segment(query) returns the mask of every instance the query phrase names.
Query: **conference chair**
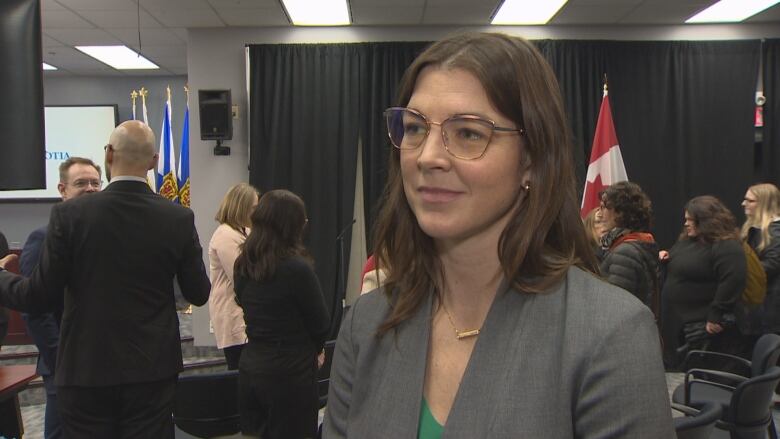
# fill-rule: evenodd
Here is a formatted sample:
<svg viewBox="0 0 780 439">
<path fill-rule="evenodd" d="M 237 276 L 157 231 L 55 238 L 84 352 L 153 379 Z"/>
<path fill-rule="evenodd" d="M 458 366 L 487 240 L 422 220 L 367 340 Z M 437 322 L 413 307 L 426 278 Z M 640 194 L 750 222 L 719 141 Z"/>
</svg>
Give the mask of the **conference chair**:
<svg viewBox="0 0 780 439">
<path fill-rule="evenodd" d="M 777 433 L 773 425 L 771 409 L 775 386 L 780 382 L 780 367 L 773 366 L 764 374 L 753 377 L 741 382 L 733 389 L 731 398 L 720 419 L 715 424 L 716 429 L 712 435 L 712 439 L 767 439 L 765 438 L 777 439 Z M 690 405 L 696 407 L 703 407 L 702 403 L 695 402 Z"/>
<path fill-rule="evenodd" d="M 221 372 L 180 376 L 177 384 L 173 416 L 175 425 L 181 430 L 191 435 L 201 438 L 210 438 L 235 434 L 240 431 L 240 419 L 238 407 L 238 370 Z"/>
<path fill-rule="evenodd" d="M 678 404 L 673 403 L 672 408 L 686 414 L 686 416 L 674 418 L 674 423 L 677 439 L 709 439 L 715 427 L 715 423 L 719 420 L 722 414 L 722 410 L 719 404 L 710 402 L 703 405 L 700 410 Z"/>
<path fill-rule="evenodd" d="M 688 406 L 710 402 L 715 402 L 721 405 L 724 412 L 731 401 L 733 390 L 738 384 L 745 381 L 752 377 L 763 375 L 778 362 L 780 355 L 780 335 L 774 334 L 765 334 L 759 339 L 754 348 L 751 361 L 735 356 L 722 353 L 706 351 L 692 351 L 688 353 L 684 364 L 691 364 L 694 360 L 719 359 L 726 359 L 731 360 L 732 364 L 742 364 L 745 370 L 742 375 L 717 370 L 700 368 L 691 368 L 686 371 L 684 382 L 677 387 L 673 393 L 672 399 L 674 403 L 682 404 Z M 770 416 L 771 431 L 775 431 L 774 423 Z M 720 383 L 712 382 L 713 377 L 718 379 Z"/>
</svg>

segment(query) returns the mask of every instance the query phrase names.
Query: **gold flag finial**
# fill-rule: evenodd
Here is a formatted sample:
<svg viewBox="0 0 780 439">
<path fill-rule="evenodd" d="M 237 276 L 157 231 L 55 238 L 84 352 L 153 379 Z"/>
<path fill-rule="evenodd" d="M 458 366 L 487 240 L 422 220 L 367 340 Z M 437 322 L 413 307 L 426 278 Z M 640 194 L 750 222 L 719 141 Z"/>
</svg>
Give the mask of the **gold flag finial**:
<svg viewBox="0 0 780 439">
<path fill-rule="evenodd" d="M 139 94 L 137 90 L 132 90 L 130 96 L 132 100 L 132 101 L 134 105 L 137 98 L 138 98 Z"/>
<path fill-rule="evenodd" d="M 169 84 L 167 87 L 166 85 L 166 89 L 167 97 L 168 101 L 171 101 L 171 90 Z"/>
<path fill-rule="evenodd" d="M 139 90 L 139 93 L 143 101 L 145 102 L 146 98 L 147 97 L 149 92 L 146 88 L 142 86 Z"/>
<path fill-rule="evenodd" d="M 603 75 L 603 93 L 605 97 L 608 93 L 608 84 L 607 75 L 605 72 Z"/>
<path fill-rule="evenodd" d="M 186 96 L 186 103 L 188 106 L 189 100 L 189 88 L 188 83 L 184 83 L 186 84 L 183 86 Z"/>
</svg>

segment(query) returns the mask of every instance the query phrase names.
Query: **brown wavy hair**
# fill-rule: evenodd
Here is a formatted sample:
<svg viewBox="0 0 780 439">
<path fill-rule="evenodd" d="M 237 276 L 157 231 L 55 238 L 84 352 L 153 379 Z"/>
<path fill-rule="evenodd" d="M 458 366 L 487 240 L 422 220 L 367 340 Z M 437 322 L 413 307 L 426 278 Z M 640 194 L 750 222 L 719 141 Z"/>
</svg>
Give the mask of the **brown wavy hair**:
<svg viewBox="0 0 780 439">
<path fill-rule="evenodd" d="M 523 172 L 528 171 L 530 191 L 517 191 L 526 198 L 519 202 L 500 238 L 497 250 L 503 273 L 517 291 L 528 293 L 542 293 L 562 281 L 572 264 L 595 273 L 596 263 L 579 216 L 569 132 L 559 88 L 555 75 L 547 62 L 536 48 L 526 40 L 501 34 L 485 33 L 468 33 L 449 37 L 430 46 L 412 63 L 403 76 L 397 101 L 398 106 L 406 106 L 410 100 L 419 74 L 427 66 L 464 70 L 475 76 L 484 88 L 490 101 L 500 113 L 525 130 L 523 141 Z M 379 267 L 387 267 L 389 271 L 384 290 L 391 302 L 392 310 L 377 332 L 379 336 L 396 327 L 412 316 L 430 293 L 441 295 L 439 282 L 443 277 L 442 267 L 436 253 L 433 240 L 421 230 L 404 194 L 399 152 L 391 148 L 388 180 L 374 230 L 375 253 Z"/>
<path fill-rule="evenodd" d="M 300 256 L 311 262 L 302 241 L 304 229 L 307 221 L 305 206 L 303 200 L 295 194 L 286 190 L 272 190 L 263 195 L 251 216 L 251 231 L 246 240 L 242 245 L 240 253 L 235 263 L 234 271 L 256 281 L 262 281 L 273 276 L 280 261 L 293 256 Z"/>
<path fill-rule="evenodd" d="M 696 239 L 711 243 L 718 241 L 733 239 L 739 239 L 739 235 L 736 220 L 733 214 L 718 198 L 708 195 L 695 197 L 687 202 L 684 209 L 694 221 L 697 231 Z M 690 239 L 684 228 L 679 238 L 679 240 Z"/>
<path fill-rule="evenodd" d="M 615 225 L 632 231 L 645 232 L 649 232 L 652 225 L 652 203 L 650 199 L 644 192 L 638 184 L 632 182 L 622 181 L 607 187 L 599 193 L 599 197 L 606 207 L 615 211 Z"/>
</svg>

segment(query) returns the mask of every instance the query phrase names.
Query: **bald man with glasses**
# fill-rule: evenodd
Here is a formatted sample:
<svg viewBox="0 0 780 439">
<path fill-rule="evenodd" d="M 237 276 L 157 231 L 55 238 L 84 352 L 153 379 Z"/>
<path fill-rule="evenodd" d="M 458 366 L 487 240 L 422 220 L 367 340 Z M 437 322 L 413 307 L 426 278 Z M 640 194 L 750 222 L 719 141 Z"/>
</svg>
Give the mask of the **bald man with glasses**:
<svg viewBox="0 0 780 439">
<path fill-rule="evenodd" d="M 60 303 L 64 304 L 55 379 L 58 402 L 65 438 L 170 439 L 174 437 L 172 410 L 177 376 L 182 369 L 182 356 L 173 287 L 175 276 L 187 301 L 199 306 L 207 302 L 211 286 L 203 263 L 201 245 L 195 228 L 193 212 L 152 192 L 145 180 L 147 171 L 157 166 L 154 135 L 148 126 L 138 121 L 126 121 L 113 131 L 105 152 L 106 171 L 111 183 L 102 191 L 54 206 L 38 266 L 29 279 L 0 271 L 0 305 L 29 312 L 49 311 Z M 0 267 L 9 262 L 7 258 L 0 261 Z"/>
</svg>

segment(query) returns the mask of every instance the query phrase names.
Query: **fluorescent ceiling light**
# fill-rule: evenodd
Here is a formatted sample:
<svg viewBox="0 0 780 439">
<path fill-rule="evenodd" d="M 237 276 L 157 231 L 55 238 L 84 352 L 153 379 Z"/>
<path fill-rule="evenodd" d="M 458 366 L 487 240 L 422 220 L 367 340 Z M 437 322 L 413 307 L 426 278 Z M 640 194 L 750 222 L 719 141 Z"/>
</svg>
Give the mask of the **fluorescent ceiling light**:
<svg viewBox="0 0 780 439">
<path fill-rule="evenodd" d="M 76 46 L 75 48 L 84 53 L 116 69 L 124 70 L 137 69 L 160 69 L 158 66 L 136 52 L 126 46 Z"/>
<path fill-rule="evenodd" d="M 505 0 L 495 15 L 491 23 L 495 25 L 534 25 L 545 24 L 566 4 L 568 0 Z"/>
<path fill-rule="evenodd" d="M 58 70 L 58 68 L 52 65 L 46 63 L 42 63 L 42 66 L 43 70 Z"/>
<path fill-rule="evenodd" d="M 293 24 L 297 26 L 338 26 L 351 24 L 346 0 L 283 0 L 285 8 Z"/>
<path fill-rule="evenodd" d="M 704 23 L 727 22 L 740 22 L 780 2 L 780 0 L 721 0 L 708 8 L 700 12 L 687 20 L 686 23 Z"/>
</svg>

